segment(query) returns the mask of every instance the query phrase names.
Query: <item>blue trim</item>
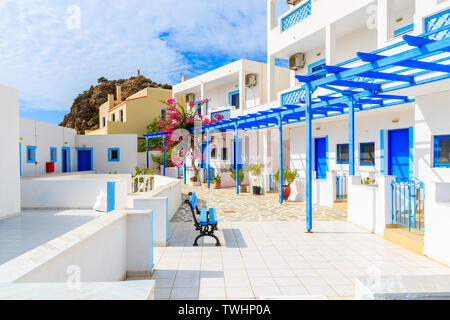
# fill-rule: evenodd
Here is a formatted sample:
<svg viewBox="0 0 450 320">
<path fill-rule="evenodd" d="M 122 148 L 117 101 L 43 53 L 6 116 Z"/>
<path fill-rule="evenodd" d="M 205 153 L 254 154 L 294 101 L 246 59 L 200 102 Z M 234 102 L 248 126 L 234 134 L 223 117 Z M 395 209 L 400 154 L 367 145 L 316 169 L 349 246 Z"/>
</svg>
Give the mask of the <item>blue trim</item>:
<svg viewBox="0 0 450 320">
<path fill-rule="evenodd" d="M 439 146 L 440 140 L 446 140 L 450 139 L 450 135 L 441 135 L 439 136 L 434 136 L 434 162 L 433 160 L 434 167 L 441 168 L 450 168 L 450 162 L 448 163 L 439 162 Z"/>
<path fill-rule="evenodd" d="M 166 151 L 165 147 L 166 145 L 166 141 L 165 143 L 166 139 L 164 135 L 163 137 L 163 176 L 166 176 Z"/>
<path fill-rule="evenodd" d="M 360 143 L 360 166 L 371 166 L 371 167 L 375 166 L 375 142 L 368 142 L 366 143 Z M 362 163 L 362 160 L 363 146 L 373 145 L 374 147 L 374 162 L 372 163 Z"/>
<path fill-rule="evenodd" d="M 348 125 L 349 135 L 349 176 L 355 176 L 355 170 L 356 166 L 355 153 L 356 155 L 355 148 L 355 101 L 352 97 L 350 100 L 349 107 L 349 121 Z"/>
<path fill-rule="evenodd" d="M 90 159 L 91 157 L 90 166 L 90 170 L 88 171 L 93 171 L 93 148 L 76 148 L 77 151 L 90 151 Z"/>
<path fill-rule="evenodd" d="M 61 147 L 61 171 L 62 173 L 71 172 L 71 163 L 70 148 L 68 147 Z M 65 172 L 63 169 L 64 165 L 63 158 L 64 160 L 63 153 L 65 151 L 67 151 L 67 161 L 66 166 L 67 164 L 67 169 Z"/>
<path fill-rule="evenodd" d="M 279 142 L 278 140 L 279 146 L 279 196 L 279 203 L 283 205 L 283 187 L 284 183 L 283 170 L 283 125 L 280 117 L 278 120 Z"/>
<path fill-rule="evenodd" d="M 19 145 L 19 168 L 20 176 L 22 176 L 22 167 L 21 163 L 22 159 L 22 152 L 21 148 L 22 144 L 20 142 Z"/>
<path fill-rule="evenodd" d="M 412 178 L 414 174 L 414 129 L 413 127 L 409 127 L 409 178 Z"/>
<path fill-rule="evenodd" d="M 186 165 L 186 161 L 185 159 L 183 166 L 183 178 L 185 186 L 187 182 L 186 173 L 187 170 Z"/>
<path fill-rule="evenodd" d="M 228 103 L 231 108 L 233 106 L 237 108 L 235 109 L 240 109 L 241 106 L 239 105 L 239 106 L 235 106 L 232 104 L 232 100 L 233 96 L 238 95 L 239 97 L 240 93 L 240 90 L 236 90 L 236 91 L 229 92 L 228 95 Z M 239 104 L 240 104 L 240 96 L 239 98 Z"/>
<path fill-rule="evenodd" d="M 312 147 L 312 121 L 313 117 L 312 106 L 312 100 L 311 98 L 312 90 L 311 86 L 308 82 L 305 86 L 305 102 L 306 106 L 305 113 L 305 127 L 306 149 L 306 166 L 305 170 L 306 178 L 305 176 L 306 182 L 305 184 L 306 188 L 306 204 L 305 208 L 306 212 L 306 229 L 308 232 L 312 231 L 312 166 L 313 162 L 312 155 L 313 148 Z"/>
<path fill-rule="evenodd" d="M 339 164 L 349 164 L 349 161 L 345 162 L 346 161 L 340 161 L 339 158 L 339 147 L 342 146 L 347 146 L 349 149 L 349 146 L 348 142 L 347 144 L 337 144 L 336 149 L 336 163 Z M 349 158 L 349 153 L 348 156 Z M 348 148 L 348 152 L 349 150 Z"/>
<path fill-rule="evenodd" d="M 114 182 L 107 182 L 107 213 L 108 213 L 115 210 L 115 187 L 116 183 Z"/>
<path fill-rule="evenodd" d="M 50 162 L 56 163 L 57 161 L 57 148 L 55 147 L 50 147 Z M 53 160 L 52 156 L 52 151 L 54 151 L 54 154 L 55 156 Z"/>
<path fill-rule="evenodd" d="M 326 59 L 323 59 L 319 60 L 313 63 L 308 65 L 308 73 L 309 75 L 318 72 L 316 71 L 317 72 L 312 72 L 312 70 L 313 68 L 321 65 L 325 65 L 326 63 Z"/>
<path fill-rule="evenodd" d="M 151 210 L 149 215 L 150 221 L 150 263 L 150 273 L 152 273 L 154 266 L 154 215 L 153 210 Z"/>
<path fill-rule="evenodd" d="M 386 175 L 385 164 L 385 132 L 384 130 L 380 130 L 380 172 L 381 176 L 385 176 Z"/>
<path fill-rule="evenodd" d="M 27 146 L 27 163 L 35 163 L 36 161 L 36 147 L 34 146 Z M 30 157 L 30 152 L 28 151 L 33 150 L 33 154 L 32 152 L 33 158 Z"/>
<path fill-rule="evenodd" d="M 236 125 L 235 131 L 234 148 L 233 159 L 235 159 L 234 163 L 235 167 L 236 175 L 235 173 L 236 181 L 236 194 L 238 194 L 240 193 L 239 184 L 239 161 L 238 157 L 239 153 L 239 131 L 237 126 Z"/>
<path fill-rule="evenodd" d="M 414 30 L 414 23 L 407 25 L 398 29 L 394 31 L 394 37 L 396 37 L 410 32 Z"/>
<path fill-rule="evenodd" d="M 108 148 L 108 161 L 111 162 L 120 162 L 120 148 Z M 117 155 L 118 155 L 117 159 L 112 159 L 111 155 L 112 153 L 112 151 L 117 151 Z"/>
</svg>

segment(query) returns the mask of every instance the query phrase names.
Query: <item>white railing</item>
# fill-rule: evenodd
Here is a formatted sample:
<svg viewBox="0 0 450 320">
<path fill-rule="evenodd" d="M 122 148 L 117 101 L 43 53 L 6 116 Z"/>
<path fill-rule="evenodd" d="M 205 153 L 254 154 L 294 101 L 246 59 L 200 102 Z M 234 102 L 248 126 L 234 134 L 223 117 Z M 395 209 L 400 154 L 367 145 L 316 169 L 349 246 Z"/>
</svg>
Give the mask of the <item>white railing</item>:
<svg viewBox="0 0 450 320">
<path fill-rule="evenodd" d="M 150 175 L 140 175 L 132 177 L 131 182 L 131 187 L 132 193 L 146 193 L 151 192 L 154 188 L 154 176 Z"/>
</svg>

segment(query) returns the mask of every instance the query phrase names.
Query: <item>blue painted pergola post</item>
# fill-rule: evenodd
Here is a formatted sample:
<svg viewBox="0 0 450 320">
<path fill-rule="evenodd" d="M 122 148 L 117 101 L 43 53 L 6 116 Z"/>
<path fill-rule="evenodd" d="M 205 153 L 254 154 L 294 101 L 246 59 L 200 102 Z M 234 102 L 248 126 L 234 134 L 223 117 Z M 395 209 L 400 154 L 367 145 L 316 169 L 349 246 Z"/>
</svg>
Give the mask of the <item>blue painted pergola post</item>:
<svg viewBox="0 0 450 320">
<path fill-rule="evenodd" d="M 165 140 L 165 136 L 163 136 L 163 176 L 166 176 L 166 155 L 165 144 L 166 146 Z"/>
<path fill-rule="evenodd" d="M 236 194 L 240 195 L 238 194 L 240 193 L 239 186 L 239 166 L 238 161 L 239 163 L 238 156 L 238 149 L 239 131 L 237 125 L 235 127 L 235 134 L 234 147 L 234 151 L 233 153 L 235 165 L 236 177 Z"/>
<path fill-rule="evenodd" d="M 183 178 L 185 186 L 186 184 L 186 180 L 187 182 L 186 175 L 186 170 L 187 172 L 186 167 L 186 159 L 184 160 L 183 169 Z"/>
<path fill-rule="evenodd" d="M 283 205 L 283 180 L 284 182 L 283 175 L 283 130 L 282 121 L 281 117 L 278 117 L 278 121 L 279 139 L 279 203 Z"/>
<path fill-rule="evenodd" d="M 149 168 L 149 139 L 150 138 L 146 137 L 146 166 L 148 170 Z"/>
<path fill-rule="evenodd" d="M 210 173 L 211 169 L 210 164 L 210 131 L 208 128 L 207 133 L 207 185 L 208 189 L 210 188 L 210 184 L 211 178 Z"/>
<path fill-rule="evenodd" d="M 313 116 L 311 103 L 311 98 L 312 92 L 310 83 L 306 83 L 306 99 L 305 121 L 306 151 L 306 228 L 307 232 L 312 232 L 312 150 L 312 122 Z"/>
<path fill-rule="evenodd" d="M 349 104 L 349 176 L 354 176 L 355 174 L 355 100 L 351 97 Z"/>
</svg>

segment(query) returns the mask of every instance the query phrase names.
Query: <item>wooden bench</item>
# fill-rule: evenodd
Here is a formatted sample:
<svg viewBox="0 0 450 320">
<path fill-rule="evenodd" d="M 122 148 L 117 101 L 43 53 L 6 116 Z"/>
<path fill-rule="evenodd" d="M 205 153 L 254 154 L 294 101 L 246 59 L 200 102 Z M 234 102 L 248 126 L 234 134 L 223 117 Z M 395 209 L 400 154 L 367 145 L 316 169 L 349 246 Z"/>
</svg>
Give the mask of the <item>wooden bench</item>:
<svg viewBox="0 0 450 320">
<path fill-rule="evenodd" d="M 201 232 L 196 238 L 194 242 L 194 246 L 198 246 L 198 240 L 203 237 L 207 236 L 212 237 L 216 240 L 216 246 L 221 246 L 219 239 L 214 235 L 214 231 L 218 229 L 218 221 L 216 212 L 216 208 L 204 208 L 198 209 L 198 198 L 195 192 L 193 193 L 189 193 L 190 199 L 186 200 L 185 203 L 188 204 L 191 210 L 194 221 L 194 227 Z M 199 216 L 199 218 L 196 217 Z"/>
</svg>

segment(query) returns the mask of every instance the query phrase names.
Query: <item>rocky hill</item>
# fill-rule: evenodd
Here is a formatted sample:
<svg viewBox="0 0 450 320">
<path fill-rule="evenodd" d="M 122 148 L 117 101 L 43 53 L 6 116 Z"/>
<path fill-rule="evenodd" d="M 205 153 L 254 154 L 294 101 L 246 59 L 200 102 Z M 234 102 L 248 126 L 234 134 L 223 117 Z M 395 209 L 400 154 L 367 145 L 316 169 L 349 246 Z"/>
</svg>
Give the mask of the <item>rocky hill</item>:
<svg viewBox="0 0 450 320">
<path fill-rule="evenodd" d="M 98 84 L 79 94 L 75 99 L 72 105 L 70 112 L 64 116 L 64 118 L 60 125 L 66 127 L 76 129 L 79 134 L 84 134 L 85 130 L 94 130 L 99 128 L 99 107 L 108 100 L 108 94 L 115 93 L 116 85 L 120 85 L 122 89 L 122 99 L 125 99 L 143 89 L 149 87 L 161 87 L 167 89 L 171 89 L 171 86 L 166 84 L 164 85 L 159 84 L 143 76 L 138 73 L 138 75 L 129 79 L 109 80 L 103 77 L 98 79 Z"/>
</svg>

